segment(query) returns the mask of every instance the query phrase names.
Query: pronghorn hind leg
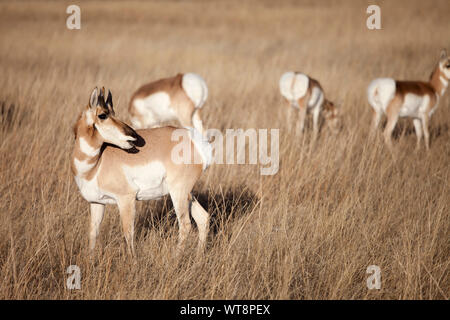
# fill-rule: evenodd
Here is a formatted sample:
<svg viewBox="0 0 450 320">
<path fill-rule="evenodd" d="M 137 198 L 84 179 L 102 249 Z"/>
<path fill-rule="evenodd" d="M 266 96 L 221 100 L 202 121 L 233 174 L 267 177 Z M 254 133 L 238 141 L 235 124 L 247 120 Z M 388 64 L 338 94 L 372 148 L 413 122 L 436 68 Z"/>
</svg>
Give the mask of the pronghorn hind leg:
<svg viewBox="0 0 450 320">
<path fill-rule="evenodd" d="M 96 203 L 90 203 L 90 216 L 91 214 L 90 223 L 89 245 L 89 247 L 91 251 L 92 252 L 95 247 L 96 241 L 96 239 L 98 235 L 100 227 L 100 225 L 103 219 L 105 209 L 105 205 Z"/>
<path fill-rule="evenodd" d="M 193 104 L 189 102 L 189 105 L 183 104 L 182 107 L 177 109 L 177 116 L 180 123 L 183 127 L 194 127 L 194 122 L 193 122 L 196 111 Z"/>
<path fill-rule="evenodd" d="M 386 110 L 388 120 L 383 135 L 384 133 L 384 139 L 386 144 L 392 153 L 393 150 L 392 141 L 392 134 L 395 127 L 397 123 L 399 115 L 399 108 L 402 100 L 394 98 Z"/>
<path fill-rule="evenodd" d="M 134 243 L 134 232 L 135 210 L 135 195 L 130 195 L 128 196 L 123 196 L 118 199 L 118 204 L 122 225 L 123 230 L 129 253 L 133 256 L 135 256 Z"/>
<path fill-rule="evenodd" d="M 210 217 L 208 213 L 196 200 L 191 201 L 191 212 L 192 216 L 196 223 L 198 228 L 199 235 L 198 252 L 203 252 L 206 242 L 209 230 L 209 221 Z"/>
<path fill-rule="evenodd" d="M 377 111 L 374 110 L 373 113 L 370 135 L 370 138 L 373 138 L 376 134 L 376 132 L 378 128 L 379 124 L 381 120 L 382 114 L 381 112 Z"/>
<path fill-rule="evenodd" d="M 191 225 L 189 213 L 189 193 L 184 190 L 175 190 L 170 192 L 171 199 L 176 213 L 177 219 L 179 226 L 179 239 L 178 244 L 177 251 L 178 255 L 183 250 L 185 241 L 191 229 Z"/>
<path fill-rule="evenodd" d="M 292 127 L 294 112 L 295 111 L 290 101 L 286 100 L 285 99 L 287 106 L 286 117 L 286 121 L 287 127 L 290 133 L 291 129 L 292 131 Z"/>
<path fill-rule="evenodd" d="M 422 121 L 419 119 L 413 119 L 413 122 L 415 129 L 417 139 L 416 150 L 417 152 L 420 148 L 423 132 L 422 129 Z"/>
</svg>

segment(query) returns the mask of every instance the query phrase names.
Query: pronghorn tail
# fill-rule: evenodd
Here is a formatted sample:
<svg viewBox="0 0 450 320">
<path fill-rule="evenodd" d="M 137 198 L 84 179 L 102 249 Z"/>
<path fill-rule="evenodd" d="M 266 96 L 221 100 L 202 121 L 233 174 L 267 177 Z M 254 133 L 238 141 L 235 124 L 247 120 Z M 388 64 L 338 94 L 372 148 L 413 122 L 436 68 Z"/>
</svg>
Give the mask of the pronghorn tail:
<svg viewBox="0 0 450 320">
<path fill-rule="evenodd" d="M 375 111 L 380 112 L 384 112 L 392 99 L 394 98 L 396 90 L 396 85 L 395 80 L 388 78 L 380 78 L 372 81 L 369 85 L 367 89 L 367 93 L 368 101 L 371 106 Z"/>
<path fill-rule="evenodd" d="M 186 93 L 188 97 L 192 100 L 194 104 L 196 109 L 198 108 L 202 108 L 208 96 L 208 88 L 205 81 L 200 75 L 193 73 L 187 73 L 183 75 L 181 86 Z"/>
<path fill-rule="evenodd" d="M 189 135 L 196 149 L 200 155 L 202 159 L 203 166 L 203 170 L 204 170 L 209 167 L 212 162 L 212 146 L 204 136 L 196 129 L 191 127 L 186 127 L 189 131 Z"/>
<path fill-rule="evenodd" d="M 298 100 L 305 95 L 308 89 L 309 82 L 309 78 L 305 75 L 300 73 L 290 72 L 285 72 L 281 77 L 279 83 L 280 91 L 283 97 L 290 101 L 293 107 L 298 107 Z"/>
</svg>

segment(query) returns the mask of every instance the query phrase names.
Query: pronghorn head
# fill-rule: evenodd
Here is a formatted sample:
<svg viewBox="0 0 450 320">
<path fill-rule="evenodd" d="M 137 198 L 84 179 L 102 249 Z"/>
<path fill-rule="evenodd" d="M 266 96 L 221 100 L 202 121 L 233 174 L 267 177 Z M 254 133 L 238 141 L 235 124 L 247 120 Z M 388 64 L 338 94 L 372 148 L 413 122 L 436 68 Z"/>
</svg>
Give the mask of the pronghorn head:
<svg viewBox="0 0 450 320">
<path fill-rule="evenodd" d="M 328 100 L 325 100 L 323 107 L 323 113 L 325 120 L 325 121 L 332 132 L 332 133 L 336 134 L 340 131 L 341 127 L 341 123 L 340 119 L 339 110 L 336 105 L 332 102 Z"/>
<path fill-rule="evenodd" d="M 74 128 L 76 138 L 81 133 L 87 134 L 91 137 L 101 143 L 109 143 L 117 146 L 123 149 L 130 149 L 134 147 L 134 143 L 138 138 L 138 134 L 130 127 L 123 122 L 117 119 L 114 112 L 111 92 L 108 89 L 108 94 L 105 102 L 105 90 L 103 87 L 100 93 L 96 86 L 92 92 L 90 97 L 88 106 L 82 112 Z"/>
<path fill-rule="evenodd" d="M 441 51 L 441 54 L 439 64 L 441 71 L 445 76 L 448 79 L 450 79 L 450 59 L 448 56 L 446 48 Z"/>
</svg>

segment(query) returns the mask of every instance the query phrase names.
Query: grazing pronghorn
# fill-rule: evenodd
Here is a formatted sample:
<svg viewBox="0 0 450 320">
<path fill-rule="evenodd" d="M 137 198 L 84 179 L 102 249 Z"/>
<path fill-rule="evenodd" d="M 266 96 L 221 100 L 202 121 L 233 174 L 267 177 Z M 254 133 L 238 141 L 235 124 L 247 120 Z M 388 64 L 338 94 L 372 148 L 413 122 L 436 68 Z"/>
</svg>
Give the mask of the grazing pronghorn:
<svg viewBox="0 0 450 320">
<path fill-rule="evenodd" d="M 163 123 L 169 121 L 178 120 L 183 127 L 194 127 L 203 134 L 204 132 L 200 112 L 208 96 L 208 89 L 206 83 L 199 75 L 192 73 L 180 74 L 170 78 L 165 78 L 145 85 L 139 88 L 133 95 L 130 101 L 129 106 L 130 119 L 133 126 L 138 129 L 157 127 Z"/>
<path fill-rule="evenodd" d="M 210 163 L 211 154 L 209 145 L 195 129 L 179 129 L 168 127 L 140 130 L 135 131 L 130 127 L 116 118 L 113 108 L 112 97 L 109 91 L 106 103 L 104 99 L 104 90 L 98 94 L 96 87 L 91 94 L 89 104 L 81 113 L 74 127 L 75 137 L 75 145 L 72 161 L 72 170 L 82 195 L 90 204 L 91 217 L 90 230 L 90 249 L 94 248 L 100 225 L 103 217 L 106 204 L 118 204 L 124 233 L 129 250 L 134 255 L 133 239 L 134 235 L 135 201 L 156 199 L 170 193 L 179 224 L 179 249 L 191 228 L 190 211 L 199 229 L 199 249 L 203 248 L 207 237 L 209 221 L 209 215 L 196 200 L 192 201 L 190 192 L 203 171 Z M 171 159 L 171 152 L 176 143 L 172 138 L 172 133 L 176 130 L 181 130 L 186 136 L 194 155 L 203 160 L 182 164 Z"/>
<path fill-rule="evenodd" d="M 429 119 L 438 106 L 440 98 L 445 93 L 450 77 L 450 59 L 448 58 L 446 50 L 442 50 L 440 59 L 430 77 L 429 82 L 415 81 L 399 81 L 389 78 L 381 78 L 373 80 L 368 87 L 368 101 L 374 111 L 372 123 L 372 137 L 377 129 L 383 113 L 387 115 L 387 123 L 384 132 L 384 139 L 389 148 L 392 149 L 392 145 L 391 136 L 399 117 L 412 117 L 417 137 L 416 151 L 420 148 L 422 135 L 424 134 L 426 149 L 429 150 L 429 131 L 428 127 Z"/>
<path fill-rule="evenodd" d="M 299 111 L 299 119 L 297 125 L 297 132 L 301 134 L 303 131 L 307 112 L 312 110 L 313 116 L 313 126 L 314 138 L 316 138 L 319 130 L 319 117 L 321 113 L 331 131 L 336 134 L 339 130 L 340 124 L 338 108 L 330 101 L 325 99 L 323 89 L 318 81 L 300 72 L 286 72 L 281 77 L 279 82 L 280 92 L 290 106 L 288 109 L 287 118 L 288 123 L 290 126 L 292 119 L 292 113 L 295 108 Z"/>
</svg>

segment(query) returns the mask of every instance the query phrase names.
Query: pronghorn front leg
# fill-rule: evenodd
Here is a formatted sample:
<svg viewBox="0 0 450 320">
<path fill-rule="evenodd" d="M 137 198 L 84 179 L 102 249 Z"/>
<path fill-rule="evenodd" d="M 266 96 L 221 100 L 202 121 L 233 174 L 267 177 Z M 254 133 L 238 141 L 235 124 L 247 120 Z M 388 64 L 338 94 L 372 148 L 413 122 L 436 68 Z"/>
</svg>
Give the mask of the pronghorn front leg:
<svg viewBox="0 0 450 320">
<path fill-rule="evenodd" d="M 204 250 L 209 229 L 209 219 L 210 217 L 208 213 L 197 201 L 198 200 L 195 200 L 191 202 L 191 214 L 197 225 L 199 233 L 199 237 L 198 252 L 202 252 Z"/>
<path fill-rule="evenodd" d="M 91 218 L 90 225 L 89 246 L 89 247 L 91 251 L 95 248 L 96 240 L 97 237 L 99 232 L 100 225 L 102 221 L 104 214 L 105 209 L 105 205 L 96 203 L 90 203 L 90 212 Z"/>
<path fill-rule="evenodd" d="M 416 150 L 417 152 L 420 148 L 421 141 L 423 133 L 422 128 L 422 121 L 419 119 L 414 119 L 413 122 L 414 125 L 417 138 Z"/>
<path fill-rule="evenodd" d="M 422 123 L 423 132 L 425 141 L 425 145 L 428 152 L 429 151 L 430 137 L 428 125 L 429 121 L 429 117 L 427 113 L 425 113 L 422 117 L 421 121 Z"/>
<path fill-rule="evenodd" d="M 135 255 L 134 246 L 134 232 L 135 210 L 135 195 L 126 195 L 128 196 L 123 196 L 119 198 L 117 202 L 119 209 L 123 230 L 127 245 L 128 250 L 133 256 Z"/>
<path fill-rule="evenodd" d="M 318 136 L 319 130 L 319 118 L 322 107 L 323 99 L 323 97 L 322 97 L 318 104 L 315 107 L 313 111 L 313 141 L 316 141 Z"/>
</svg>

